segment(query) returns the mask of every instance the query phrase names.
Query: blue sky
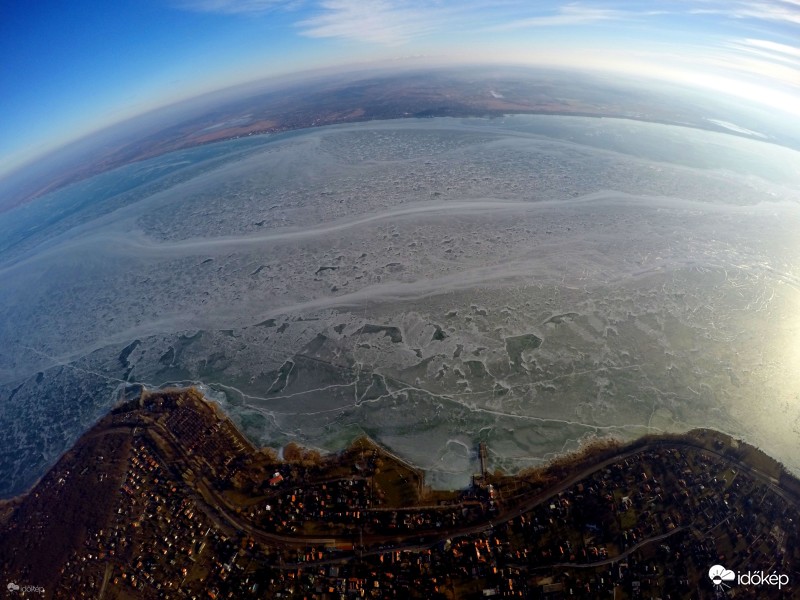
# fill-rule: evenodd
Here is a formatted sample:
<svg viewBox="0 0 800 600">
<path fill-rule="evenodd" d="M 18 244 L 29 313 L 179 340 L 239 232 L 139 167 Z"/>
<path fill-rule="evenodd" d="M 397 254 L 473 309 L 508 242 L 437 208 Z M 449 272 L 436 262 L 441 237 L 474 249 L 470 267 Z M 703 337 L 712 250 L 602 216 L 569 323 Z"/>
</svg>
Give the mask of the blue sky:
<svg viewBox="0 0 800 600">
<path fill-rule="evenodd" d="M 742 97 L 800 117 L 800 0 L 707 0 L 555 2 L 546 0 L 124 0 L 90 2 L 85 0 L 0 0 L 0 175 L 76 137 L 155 108 L 233 84 L 310 69 L 340 65 L 406 61 L 422 65 L 434 62 L 507 62 L 567 66 L 614 71 L 697 85 Z"/>
</svg>

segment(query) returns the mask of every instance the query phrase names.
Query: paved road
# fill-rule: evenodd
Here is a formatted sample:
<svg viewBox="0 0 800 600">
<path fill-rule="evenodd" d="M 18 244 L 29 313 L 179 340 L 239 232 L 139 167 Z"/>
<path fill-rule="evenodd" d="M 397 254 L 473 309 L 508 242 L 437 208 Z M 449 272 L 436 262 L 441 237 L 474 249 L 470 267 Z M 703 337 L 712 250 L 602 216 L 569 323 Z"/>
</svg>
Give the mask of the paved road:
<svg viewBox="0 0 800 600">
<path fill-rule="evenodd" d="M 98 595 L 98 600 L 103 600 L 106 588 L 112 572 L 112 562 L 107 562 L 106 564 L 103 581 Z"/>
</svg>

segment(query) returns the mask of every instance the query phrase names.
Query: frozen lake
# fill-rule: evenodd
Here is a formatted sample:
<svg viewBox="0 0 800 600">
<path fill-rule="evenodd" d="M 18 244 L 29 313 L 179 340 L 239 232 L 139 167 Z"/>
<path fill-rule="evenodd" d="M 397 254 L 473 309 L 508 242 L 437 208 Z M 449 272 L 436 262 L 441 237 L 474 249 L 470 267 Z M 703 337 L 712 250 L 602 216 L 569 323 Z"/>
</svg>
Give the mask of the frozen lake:
<svg viewBox="0 0 800 600">
<path fill-rule="evenodd" d="M 679 127 L 613 119 L 519 115 L 502 119 L 433 119 L 373 122 L 237 140 L 174 153 L 97 176 L 9 213 L 0 222 L 0 466 L 2 495 L 22 490 L 114 402 L 124 382 L 200 384 L 259 443 L 278 447 L 290 440 L 333 451 L 365 432 L 427 471 L 430 484 L 462 486 L 477 468 L 477 443 L 487 441 L 493 466 L 514 472 L 576 447 L 589 436 L 608 435 L 629 439 L 650 431 L 678 431 L 705 425 L 744 437 L 800 473 L 800 374 L 800 153 L 760 141 Z"/>
</svg>

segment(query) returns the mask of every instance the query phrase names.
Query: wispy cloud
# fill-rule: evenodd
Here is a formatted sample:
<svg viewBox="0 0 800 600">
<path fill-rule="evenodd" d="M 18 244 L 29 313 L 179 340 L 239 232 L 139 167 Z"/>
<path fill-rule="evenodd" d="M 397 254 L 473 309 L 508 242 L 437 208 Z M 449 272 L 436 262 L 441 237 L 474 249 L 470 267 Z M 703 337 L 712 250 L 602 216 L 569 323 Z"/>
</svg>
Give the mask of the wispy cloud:
<svg viewBox="0 0 800 600">
<path fill-rule="evenodd" d="M 769 53 L 769 55 L 778 60 L 792 60 L 792 62 L 800 61 L 800 47 L 793 46 L 772 41 L 759 39 L 746 39 L 741 42 L 741 46 L 748 47 Z"/>
<path fill-rule="evenodd" d="M 779 0 L 772 2 L 746 2 L 733 7 L 732 11 L 734 15 L 745 18 L 774 21 L 795 24 L 800 24 L 800 2 L 796 2 L 792 0 Z"/>
<path fill-rule="evenodd" d="M 570 4 L 559 8 L 551 14 L 539 15 L 531 17 L 523 17 L 495 26 L 493 30 L 506 30 L 539 27 L 568 26 L 588 24 L 627 18 L 632 14 L 628 12 L 610 8 L 592 7 L 575 4 Z"/>
<path fill-rule="evenodd" d="M 267 13 L 279 9 L 292 9 L 297 7 L 302 4 L 302 0 L 179 0 L 177 6 L 182 9 L 201 12 L 228 14 L 254 15 Z"/>
<path fill-rule="evenodd" d="M 757 56 L 749 56 L 745 54 L 733 54 L 724 52 L 718 53 L 709 51 L 697 60 L 701 63 L 723 69 L 730 73 L 737 73 L 742 77 L 748 77 L 753 80 L 770 81 L 775 84 L 781 84 L 790 88 L 800 88 L 800 81 L 797 67 L 784 64 L 771 59 Z"/>
<path fill-rule="evenodd" d="M 719 16 L 735 19 L 740 19 L 779 22 L 796 25 L 800 23 L 800 0 L 727 0 L 722 2 L 715 0 L 696 1 L 697 7 L 689 10 L 689 14 L 703 14 Z"/>
<path fill-rule="evenodd" d="M 768 40 L 758 39 L 730 40 L 717 48 L 708 50 L 701 60 L 706 63 L 757 81 L 770 81 L 788 90 L 794 89 L 796 94 L 800 89 L 800 47 L 793 46 Z"/>
<path fill-rule="evenodd" d="M 506 0 L 463 2 L 408 0 L 374 0 L 368 3 L 361 0 L 321 0 L 319 13 L 297 23 L 305 36 L 339 38 L 387 44 L 396 44 L 439 31 L 451 32 L 459 28 L 465 31 L 499 31 L 537 27 L 575 26 L 665 13 L 662 11 L 632 11 L 602 6 L 590 6 L 582 3 L 556 4 L 545 10 L 532 7 L 530 3 L 517 0 Z M 487 22 L 493 23 L 487 30 Z"/>
<path fill-rule="evenodd" d="M 298 23 L 302 34 L 309 37 L 324 38 L 338 38 L 390 45 L 397 45 L 412 39 L 446 29 L 452 18 L 466 13 L 467 7 L 448 6 L 442 3 L 418 1 L 384 0 L 322 0 L 318 13 Z"/>
<path fill-rule="evenodd" d="M 464 21 L 471 17 L 475 27 L 481 26 L 481 17 L 487 16 L 492 24 L 491 29 L 496 31 L 541 27 L 578 26 L 620 20 L 628 20 L 665 15 L 708 15 L 730 20 L 781 22 L 800 26 L 800 0 L 686 0 L 661 4 L 654 7 L 646 2 L 620 2 L 616 0 L 587 0 L 562 4 L 556 1 L 530 2 L 522 0 L 469 0 L 458 2 L 454 0 L 173 0 L 178 7 L 193 11 L 226 14 L 258 15 L 276 10 L 305 9 L 311 13 L 298 22 L 302 34 L 312 37 L 327 37 L 382 42 L 392 44 L 454 26 L 453 19 Z"/>
</svg>

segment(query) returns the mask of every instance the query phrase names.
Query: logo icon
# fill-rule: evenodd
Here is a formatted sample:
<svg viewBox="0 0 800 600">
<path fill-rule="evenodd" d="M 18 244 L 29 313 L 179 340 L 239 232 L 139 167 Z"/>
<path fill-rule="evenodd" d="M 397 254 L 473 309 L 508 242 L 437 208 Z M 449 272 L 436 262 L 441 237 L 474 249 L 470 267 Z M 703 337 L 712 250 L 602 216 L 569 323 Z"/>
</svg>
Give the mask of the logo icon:
<svg viewBox="0 0 800 600">
<path fill-rule="evenodd" d="M 715 587 L 720 588 L 728 588 L 731 586 L 726 583 L 732 581 L 737 577 L 734 571 L 727 569 L 721 565 L 714 565 L 708 570 L 708 575 Z"/>
<path fill-rule="evenodd" d="M 19 585 L 13 582 L 9 582 L 7 586 L 7 590 L 10 591 L 19 591 L 20 589 Z"/>
</svg>

